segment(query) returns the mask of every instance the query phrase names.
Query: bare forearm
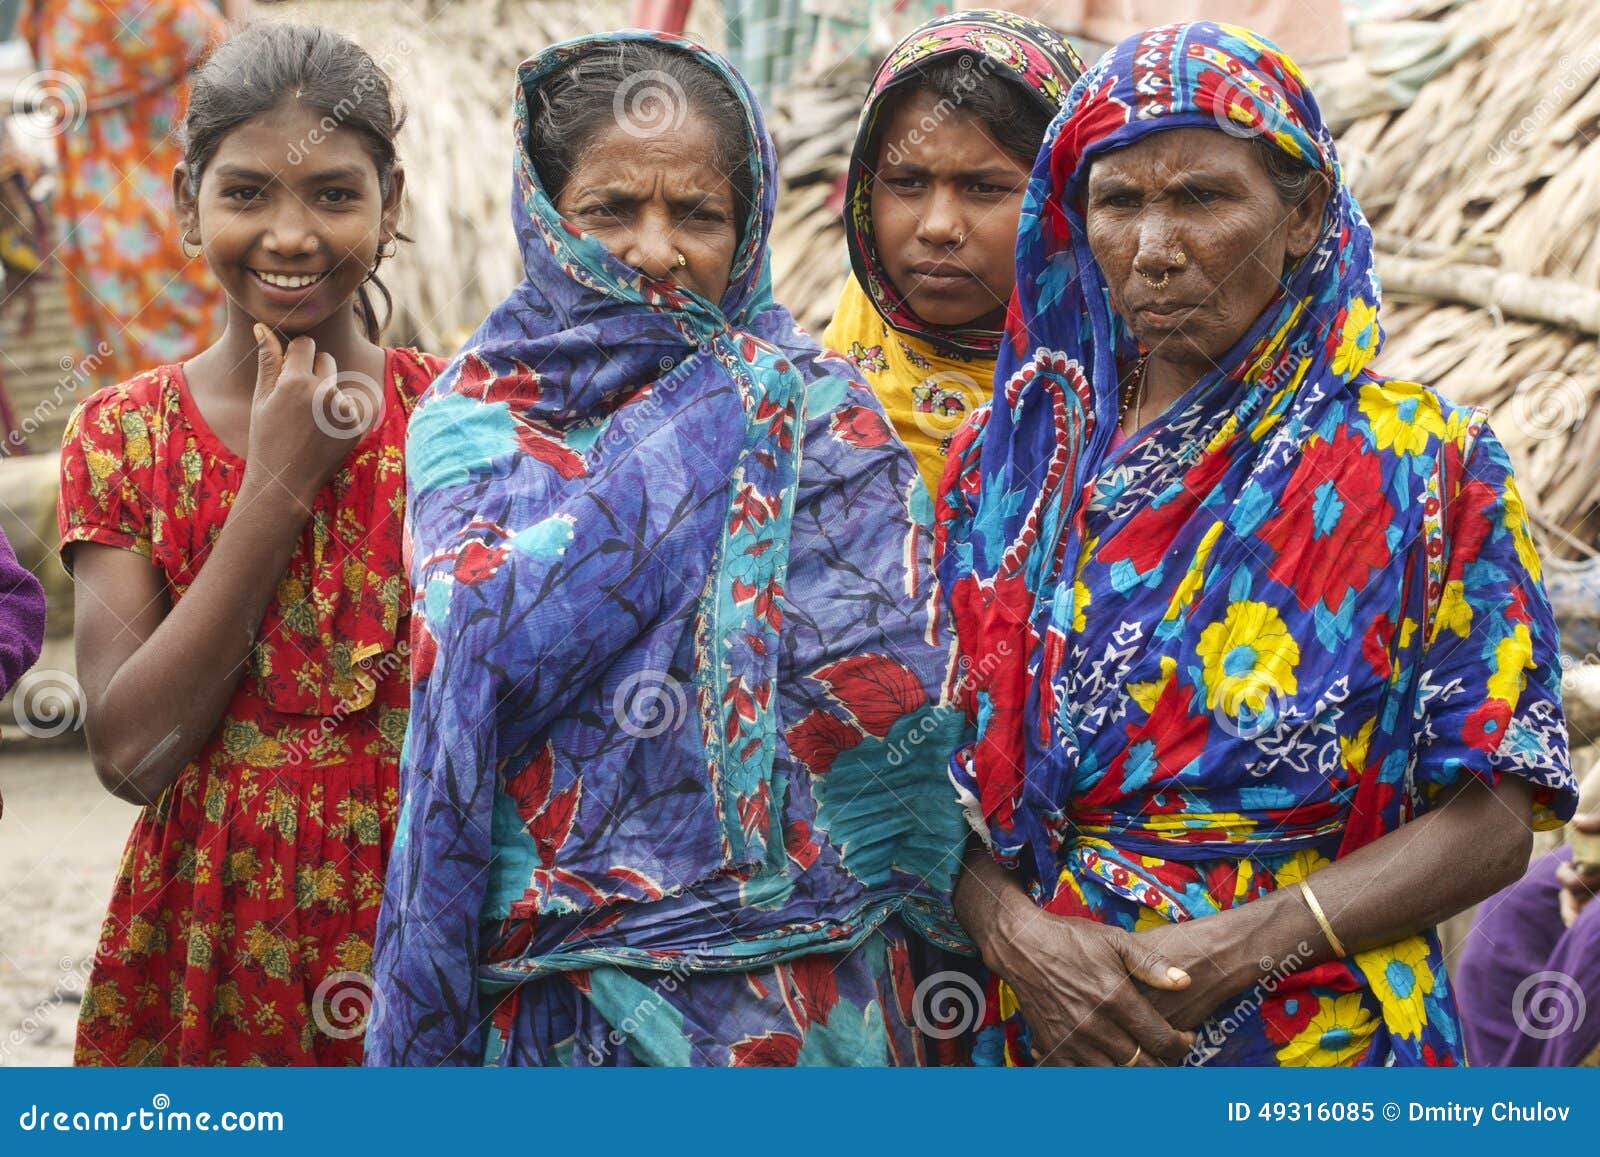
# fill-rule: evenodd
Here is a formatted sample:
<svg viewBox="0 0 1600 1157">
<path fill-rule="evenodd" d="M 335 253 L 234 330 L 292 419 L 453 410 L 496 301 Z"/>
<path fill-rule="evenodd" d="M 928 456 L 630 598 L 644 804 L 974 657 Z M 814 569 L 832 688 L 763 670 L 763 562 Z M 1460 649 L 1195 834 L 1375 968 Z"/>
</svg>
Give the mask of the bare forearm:
<svg viewBox="0 0 1600 1157">
<path fill-rule="evenodd" d="M 996 862 L 985 847 L 975 841 L 968 847 L 954 896 L 954 904 L 958 920 L 977 945 L 987 965 L 997 970 L 1010 936 L 1008 929 L 1014 922 L 1036 909 L 1019 879 Z"/>
<path fill-rule="evenodd" d="M 1431 812 L 1311 874 L 1307 881 L 1336 936 L 1349 954 L 1363 951 L 1412 936 L 1473 905 L 1517 878 L 1526 865 L 1531 831 L 1531 794 L 1525 782 L 1507 779 L 1495 790 L 1474 782 Z M 1336 954 L 1297 886 L 1289 887 L 1237 908 L 1193 922 L 1188 928 L 1206 938 L 1205 952 L 1242 989 L 1287 961 L 1296 970 L 1334 959 Z"/>
<path fill-rule="evenodd" d="M 90 716 L 90 738 L 102 779 L 114 793 L 131 802 L 152 804 L 199 752 L 219 724 L 248 661 L 260 622 L 291 556 L 304 523 L 305 511 L 292 496 L 271 487 L 257 489 L 247 481 L 195 582 L 147 640 L 114 673 Z"/>
</svg>

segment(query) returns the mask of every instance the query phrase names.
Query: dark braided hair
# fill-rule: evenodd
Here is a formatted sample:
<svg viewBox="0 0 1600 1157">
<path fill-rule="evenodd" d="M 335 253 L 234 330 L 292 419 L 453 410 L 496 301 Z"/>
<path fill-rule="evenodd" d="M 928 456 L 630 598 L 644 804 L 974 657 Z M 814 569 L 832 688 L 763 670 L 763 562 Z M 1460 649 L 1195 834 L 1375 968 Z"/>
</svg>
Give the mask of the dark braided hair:
<svg viewBox="0 0 1600 1157">
<path fill-rule="evenodd" d="M 202 175 L 227 133 L 247 121 L 272 110 L 286 99 L 294 99 L 336 125 L 358 133 L 375 165 L 383 195 L 389 196 L 396 162 L 396 137 L 406 118 L 393 99 L 389 77 L 363 48 L 338 33 L 323 27 L 285 23 L 253 24 L 221 44 L 192 76 L 189 104 L 178 136 L 188 168 L 187 184 L 192 196 L 198 193 Z M 375 273 L 384 256 L 380 253 L 368 279 L 383 301 L 384 316 L 381 322 L 364 285 L 357 292 L 357 305 L 369 340 L 376 342 L 393 309 L 390 294 Z M 412 240 L 398 231 L 395 240 Z"/>
</svg>

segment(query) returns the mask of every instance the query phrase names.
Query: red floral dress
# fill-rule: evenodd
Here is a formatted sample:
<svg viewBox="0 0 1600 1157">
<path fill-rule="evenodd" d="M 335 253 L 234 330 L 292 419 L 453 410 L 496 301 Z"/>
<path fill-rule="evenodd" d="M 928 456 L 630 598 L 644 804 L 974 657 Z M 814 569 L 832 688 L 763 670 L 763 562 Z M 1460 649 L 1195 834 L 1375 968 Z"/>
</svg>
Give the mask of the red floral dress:
<svg viewBox="0 0 1600 1157">
<path fill-rule="evenodd" d="M 409 411 L 444 363 L 410 349 L 387 350 L 384 411 L 320 495 L 259 630 L 251 664 L 214 735 L 158 802 L 138 816 L 121 864 L 81 1009 L 75 1059 L 83 1065 L 359 1064 L 370 996 L 365 982 L 397 807 L 397 767 L 408 712 L 407 603 L 402 555 L 405 494 L 403 451 Z M 146 555 L 164 573 L 173 603 L 181 599 L 199 572 L 238 492 L 246 464 L 211 432 L 195 405 L 180 365 L 160 367 L 93 395 L 73 414 L 64 437 L 59 515 L 64 563 L 74 542 L 96 542 Z"/>
</svg>

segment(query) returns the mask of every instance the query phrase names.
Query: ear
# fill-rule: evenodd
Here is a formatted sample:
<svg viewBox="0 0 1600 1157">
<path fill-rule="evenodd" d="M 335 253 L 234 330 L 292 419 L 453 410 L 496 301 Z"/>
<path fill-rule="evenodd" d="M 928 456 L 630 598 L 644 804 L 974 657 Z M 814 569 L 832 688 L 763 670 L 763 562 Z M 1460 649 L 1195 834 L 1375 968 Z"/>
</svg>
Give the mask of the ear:
<svg viewBox="0 0 1600 1157">
<path fill-rule="evenodd" d="M 189 168 L 186 162 L 180 160 L 174 168 L 172 176 L 172 187 L 173 199 L 180 232 L 180 238 L 187 239 L 193 244 L 199 244 L 198 210 L 197 201 L 189 186 Z"/>
<path fill-rule="evenodd" d="M 1297 261 L 1304 257 L 1314 246 L 1321 230 L 1331 189 L 1325 174 L 1316 172 L 1306 195 L 1290 216 L 1286 238 L 1286 253 L 1292 261 Z"/>
<path fill-rule="evenodd" d="M 397 161 L 391 171 L 390 188 L 383 200 L 380 233 L 381 238 L 391 238 L 398 232 L 405 185 L 405 173 L 402 165 Z"/>
</svg>

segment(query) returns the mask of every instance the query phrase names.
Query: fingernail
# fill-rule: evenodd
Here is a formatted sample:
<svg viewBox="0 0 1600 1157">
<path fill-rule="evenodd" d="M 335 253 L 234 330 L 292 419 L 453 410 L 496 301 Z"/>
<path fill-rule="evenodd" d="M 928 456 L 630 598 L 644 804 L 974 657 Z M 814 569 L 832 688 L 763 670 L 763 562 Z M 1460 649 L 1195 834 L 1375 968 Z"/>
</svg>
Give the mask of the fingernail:
<svg viewBox="0 0 1600 1157">
<path fill-rule="evenodd" d="M 256 323 L 253 328 L 253 332 L 255 339 L 258 343 L 263 340 L 265 332 L 265 327 L 260 323 Z"/>
<path fill-rule="evenodd" d="M 1190 978 L 1188 974 L 1183 970 L 1175 966 L 1169 966 L 1167 973 L 1168 979 L 1174 983 L 1184 981 Z"/>
</svg>

